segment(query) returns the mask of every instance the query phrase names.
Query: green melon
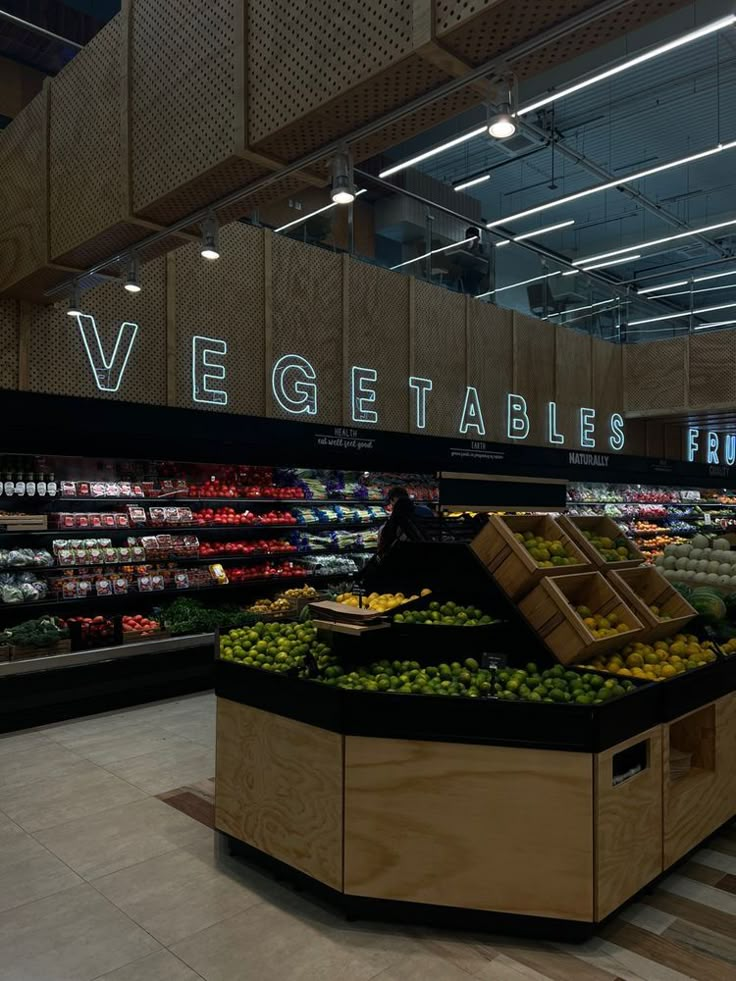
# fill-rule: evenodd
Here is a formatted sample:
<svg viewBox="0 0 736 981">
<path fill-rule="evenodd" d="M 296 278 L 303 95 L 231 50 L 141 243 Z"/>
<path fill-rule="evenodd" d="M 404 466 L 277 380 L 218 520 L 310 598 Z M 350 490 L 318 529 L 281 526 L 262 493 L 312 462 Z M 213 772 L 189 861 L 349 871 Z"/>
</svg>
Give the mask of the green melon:
<svg viewBox="0 0 736 981">
<path fill-rule="evenodd" d="M 694 589 L 688 599 L 692 606 L 703 618 L 708 623 L 716 623 L 726 618 L 727 609 L 723 598 L 717 591 L 703 587 L 699 587 Z"/>
</svg>

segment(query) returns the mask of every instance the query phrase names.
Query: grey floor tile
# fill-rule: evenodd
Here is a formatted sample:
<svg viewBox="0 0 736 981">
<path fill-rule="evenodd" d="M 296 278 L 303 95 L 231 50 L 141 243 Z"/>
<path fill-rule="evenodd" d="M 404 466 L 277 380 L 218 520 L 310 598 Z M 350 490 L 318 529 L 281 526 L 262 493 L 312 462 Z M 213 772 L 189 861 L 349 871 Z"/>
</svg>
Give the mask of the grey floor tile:
<svg viewBox="0 0 736 981">
<path fill-rule="evenodd" d="M 188 967 L 180 960 L 168 951 L 163 950 L 149 955 L 126 966 L 101 976 L 95 981 L 201 981 L 201 977 Z"/>
<path fill-rule="evenodd" d="M 212 831 L 174 808 L 154 798 L 148 798 L 38 831 L 35 837 L 80 875 L 89 880 L 108 874 L 187 845 L 211 843 Z"/>
<path fill-rule="evenodd" d="M 193 742 L 158 726 L 144 725 L 137 727 L 116 728 L 108 731 L 82 735 L 76 738 L 70 735 L 65 739 L 64 746 L 78 755 L 102 766 L 119 761 L 154 753 L 164 753 L 174 750 L 184 753 L 193 751 Z"/>
<path fill-rule="evenodd" d="M 364 930 L 342 926 L 326 924 L 320 919 L 303 918 L 296 908 L 284 909 L 265 903 L 231 917 L 173 946 L 172 951 L 208 981 L 346 981 L 361 981 L 373 978 L 383 970 L 400 964 L 404 958 L 419 955 L 416 940 L 377 928 Z M 308 907 L 300 903 L 302 913 Z"/>
<path fill-rule="evenodd" d="M 261 901 L 261 897 L 243 883 L 185 850 L 178 850 L 95 880 L 94 887 L 162 943 L 167 946 Z"/>
<path fill-rule="evenodd" d="M 161 948 L 154 940 L 89 885 L 83 884 L 66 891 L 60 896 L 52 896 L 0 914 L 0 981 L 90 981 Z"/>
<path fill-rule="evenodd" d="M 215 757 L 214 750 L 193 743 L 189 746 L 154 752 L 109 764 L 105 768 L 149 794 L 154 795 L 215 776 Z"/>
<path fill-rule="evenodd" d="M 41 780 L 62 775 L 82 761 L 81 757 L 63 746 L 45 739 L 41 744 L 26 744 L 26 747 L 13 753 L 5 753 L 0 759 L 0 800 L 2 800 L 5 791 Z"/>
<path fill-rule="evenodd" d="M 63 775 L 41 780 L 3 792 L 2 799 L 2 810 L 14 821 L 26 830 L 32 832 L 57 825 L 67 821 L 84 818 L 110 808 L 117 807 L 145 797 L 145 793 L 105 770 L 87 761 L 81 761 L 67 769 Z"/>
<path fill-rule="evenodd" d="M 4 826 L 0 825 L 0 912 L 69 889 L 82 881 L 76 874 L 32 837 L 8 820 Z"/>
<path fill-rule="evenodd" d="M 206 747 L 214 747 L 216 739 L 216 725 L 214 717 L 198 718 L 192 721 L 185 720 L 164 721 L 161 725 L 162 729 L 180 737 L 185 738 Z"/>
<path fill-rule="evenodd" d="M 0 735 L 0 761 L 8 755 L 12 755 L 29 749 L 52 745 L 47 735 L 43 733 L 35 731 L 26 731 L 19 733 L 12 733 Z"/>
</svg>

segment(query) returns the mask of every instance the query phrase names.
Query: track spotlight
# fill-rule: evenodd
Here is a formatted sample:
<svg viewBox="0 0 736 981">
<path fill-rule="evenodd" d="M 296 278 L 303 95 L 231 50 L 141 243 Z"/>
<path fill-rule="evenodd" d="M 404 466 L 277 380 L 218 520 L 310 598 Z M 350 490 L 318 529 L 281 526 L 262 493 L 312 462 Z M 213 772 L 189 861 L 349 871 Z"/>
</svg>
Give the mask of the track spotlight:
<svg viewBox="0 0 736 981">
<path fill-rule="evenodd" d="M 346 205 L 354 201 L 356 194 L 353 178 L 353 169 L 351 156 L 347 148 L 334 153 L 331 165 L 332 177 L 331 199 L 335 204 Z"/>
<path fill-rule="evenodd" d="M 200 255 L 207 260 L 215 260 L 220 257 L 219 246 L 219 224 L 215 215 L 212 211 L 202 223 L 201 230 L 201 238 Z"/>
<path fill-rule="evenodd" d="M 125 290 L 131 293 L 137 293 L 141 291 L 139 261 L 137 255 L 133 254 L 130 258 L 128 263 L 124 286 Z"/>
<path fill-rule="evenodd" d="M 81 315 L 81 309 L 80 290 L 78 282 L 76 281 L 72 284 L 72 288 L 68 303 L 67 315 L 71 316 L 76 316 Z"/>
<path fill-rule="evenodd" d="M 517 131 L 517 124 L 512 114 L 510 104 L 506 103 L 500 107 L 500 111 L 492 116 L 489 121 L 488 130 L 489 135 L 495 139 L 500 140 L 505 140 L 514 136 Z"/>
</svg>

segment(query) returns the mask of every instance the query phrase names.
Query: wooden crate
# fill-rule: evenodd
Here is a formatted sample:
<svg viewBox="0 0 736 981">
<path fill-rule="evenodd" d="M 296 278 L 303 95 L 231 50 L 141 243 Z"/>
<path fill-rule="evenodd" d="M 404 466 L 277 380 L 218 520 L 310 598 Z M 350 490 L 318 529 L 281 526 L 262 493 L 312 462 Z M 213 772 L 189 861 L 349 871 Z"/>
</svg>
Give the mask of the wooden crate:
<svg viewBox="0 0 736 981">
<path fill-rule="evenodd" d="M 4 514 L 0 513 L 0 530 L 11 532 L 20 531 L 24 531 L 47 530 L 48 524 L 47 515 L 17 514 Z"/>
<path fill-rule="evenodd" d="M 0 663 L 5 663 L 11 660 L 11 650 L 10 646 L 6 645 L 0 645 Z"/>
<path fill-rule="evenodd" d="M 51 646 L 43 647 L 11 645 L 9 649 L 10 651 L 10 661 L 19 661 L 37 658 L 71 653 L 71 644 L 69 640 L 62 640 Z"/>
<path fill-rule="evenodd" d="M 170 633 L 166 630 L 160 630 L 143 635 L 139 632 L 133 631 L 124 631 L 122 635 L 124 644 L 145 642 L 151 640 L 160 640 L 170 637 Z"/>
<path fill-rule="evenodd" d="M 530 594 L 523 598 L 519 604 L 520 611 L 549 649 L 561 663 L 568 664 L 608 653 L 639 637 L 643 629 L 641 622 L 604 577 L 598 571 L 574 576 L 544 577 Z M 625 622 L 632 629 L 610 637 L 596 639 L 572 607 L 585 604 L 595 614 L 607 615 L 615 612 L 621 622 Z"/>
<path fill-rule="evenodd" d="M 602 571 L 609 569 L 625 569 L 638 567 L 645 562 L 645 557 L 632 541 L 626 536 L 618 524 L 608 516 L 570 516 L 562 515 L 557 520 L 559 524 L 585 555 L 594 566 Z M 627 559 L 612 561 L 607 561 L 594 545 L 586 538 L 584 532 L 592 532 L 601 536 L 616 539 L 625 538 L 631 557 Z"/>
<path fill-rule="evenodd" d="M 542 578 L 566 576 L 590 571 L 590 564 L 584 553 L 559 524 L 547 515 L 506 516 L 492 515 L 488 522 L 471 543 L 471 547 L 487 567 L 505 593 L 514 601 L 527 594 Z M 548 568 L 541 568 L 515 537 L 517 533 L 523 534 L 526 530 L 550 540 L 561 541 L 568 552 L 576 557 L 579 561 L 571 565 Z"/>
<path fill-rule="evenodd" d="M 640 639 L 644 642 L 649 643 L 682 631 L 689 622 L 696 616 L 697 612 L 655 567 L 643 567 L 643 568 L 612 570 L 607 578 L 619 594 L 634 611 L 644 626 L 645 630 Z M 656 606 L 672 619 L 664 620 L 658 617 L 649 609 L 650 605 Z"/>
</svg>

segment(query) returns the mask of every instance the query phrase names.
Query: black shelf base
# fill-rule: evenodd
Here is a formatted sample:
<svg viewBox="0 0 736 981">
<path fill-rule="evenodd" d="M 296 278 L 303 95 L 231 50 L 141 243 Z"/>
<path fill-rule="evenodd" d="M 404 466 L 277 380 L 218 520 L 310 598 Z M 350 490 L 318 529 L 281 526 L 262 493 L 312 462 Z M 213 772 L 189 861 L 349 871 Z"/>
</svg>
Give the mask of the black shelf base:
<svg viewBox="0 0 736 981">
<path fill-rule="evenodd" d="M 200 647 L 164 653 L 152 653 L 88 664 L 55 668 L 44 671 L 9 676 L 0 680 L 0 734 L 144 703 L 210 690 L 214 684 L 212 646 L 207 644 Z"/>
<path fill-rule="evenodd" d="M 227 843 L 230 853 L 271 874 L 278 880 L 291 885 L 294 889 L 328 903 L 350 921 L 367 920 L 427 925 L 466 931 L 476 931 L 582 944 L 594 934 L 597 925 L 592 922 L 551 918 L 383 899 L 346 895 L 222 831 L 217 831 Z"/>
</svg>

